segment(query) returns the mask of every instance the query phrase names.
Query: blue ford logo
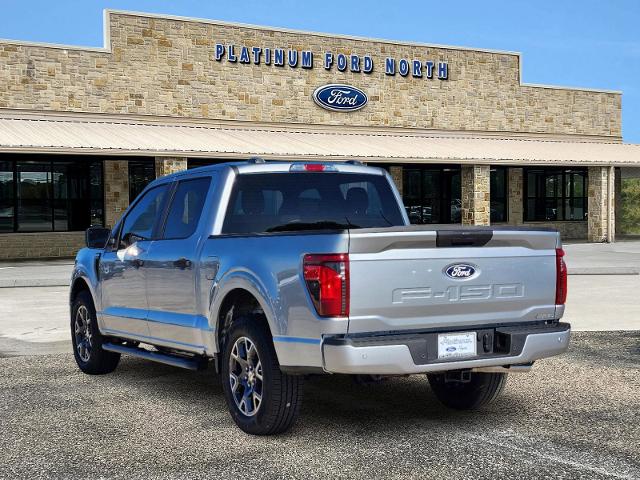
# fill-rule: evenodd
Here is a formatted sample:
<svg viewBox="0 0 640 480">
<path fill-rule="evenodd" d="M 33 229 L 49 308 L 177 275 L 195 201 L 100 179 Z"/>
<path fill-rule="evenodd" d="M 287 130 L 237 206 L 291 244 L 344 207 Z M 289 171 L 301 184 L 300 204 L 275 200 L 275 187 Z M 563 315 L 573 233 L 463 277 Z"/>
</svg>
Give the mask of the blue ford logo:
<svg viewBox="0 0 640 480">
<path fill-rule="evenodd" d="M 450 346 L 451 347 L 447 347 L 446 350 L 448 352 L 452 352 L 456 351 L 456 347 Z"/>
<path fill-rule="evenodd" d="M 331 84 L 318 87 L 313 94 L 314 101 L 320 106 L 328 110 L 337 111 L 354 111 L 362 108 L 368 103 L 368 97 L 364 92 L 352 86 L 340 84 Z"/>
<path fill-rule="evenodd" d="M 466 279 L 470 278 L 474 276 L 476 272 L 476 268 L 474 266 L 467 264 L 453 264 L 446 268 L 445 273 L 447 276 L 453 279 Z"/>
</svg>

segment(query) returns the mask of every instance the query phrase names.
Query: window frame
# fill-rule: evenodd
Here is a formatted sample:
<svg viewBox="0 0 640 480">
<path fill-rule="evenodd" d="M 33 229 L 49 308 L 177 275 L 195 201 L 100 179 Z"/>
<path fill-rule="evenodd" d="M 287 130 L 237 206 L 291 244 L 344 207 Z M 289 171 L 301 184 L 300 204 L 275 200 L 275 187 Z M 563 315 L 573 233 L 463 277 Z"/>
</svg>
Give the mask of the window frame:
<svg viewBox="0 0 640 480">
<path fill-rule="evenodd" d="M 566 167 L 525 167 L 523 170 L 523 223 L 548 222 L 584 222 L 588 220 L 588 188 L 589 184 L 588 169 L 584 168 Z M 535 199 L 536 203 L 541 200 L 546 206 L 546 202 L 551 200 L 562 205 L 562 213 L 561 218 L 549 219 L 529 218 L 529 199 Z M 538 188 L 536 183 L 534 195 L 530 197 L 529 192 L 529 174 L 532 172 L 542 172 L 545 183 L 545 195 L 541 197 L 536 196 Z M 583 190 L 583 196 L 571 196 L 567 193 L 566 184 L 568 177 L 577 173 L 582 174 Z M 577 199 L 582 200 L 584 213 L 583 218 L 567 218 L 566 202 L 571 202 Z M 560 188 L 560 194 L 553 196 L 546 196 L 546 178 L 553 175 L 559 176 Z M 570 191 L 575 189 L 573 183 Z"/>
<path fill-rule="evenodd" d="M 164 207 L 162 218 L 162 224 L 159 226 L 158 237 L 153 239 L 159 241 L 166 240 L 184 240 L 190 238 L 197 233 L 201 221 L 203 216 L 204 208 L 208 202 L 206 201 L 210 194 L 213 181 L 213 177 L 209 175 L 203 175 L 205 176 L 190 177 L 177 180 L 172 183 L 168 198 Z M 209 181 L 209 182 L 205 196 L 205 200 L 193 233 L 185 237 L 165 237 L 166 228 L 171 207 L 176 194 L 181 183 L 184 183 L 192 181 L 202 180 L 205 179 Z"/>
<path fill-rule="evenodd" d="M 490 215 L 490 224 L 500 224 L 509 222 L 509 168 L 505 166 L 490 166 L 490 197 L 489 201 Z M 491 170 L 503 172 L 504 178 L 504 195 L 500 197 L 494 197 L 494 192 L 491 186 Z M 501 200 L 503 201 L 504 209 L 504 220 L 494 221 L 491 217 L 491 203 L 500 201 Z"/>
</svg>

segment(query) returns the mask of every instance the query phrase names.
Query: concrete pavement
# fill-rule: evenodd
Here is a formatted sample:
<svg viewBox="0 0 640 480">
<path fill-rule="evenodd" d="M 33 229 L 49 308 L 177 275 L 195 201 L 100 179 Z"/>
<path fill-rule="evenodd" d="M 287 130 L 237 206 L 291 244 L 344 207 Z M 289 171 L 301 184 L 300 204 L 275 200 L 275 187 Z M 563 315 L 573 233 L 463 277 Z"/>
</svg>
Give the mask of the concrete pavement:
<svg viewBox="0 0 640 480">
<path fill-rule="evenodd" d="M 639 358 L 640 333 L 576 333 L 568 354 L 537 362 L 531 373 L 510 374 L 504 393 L 493 403 L 476 412 L 455 412 L 437 404 L 424 376 L 390 379 L 374 385 L 359 385 L 340 375 L 306 379 L 300 416 L 293 430 L 280 437 L 251 437 L 241 432 L 228 416 L 219 378 L 210 370 L 191 372 L 124 356 L 115 373 L 91 377 L 80 372 L 70 354 L 0 358 L 0 478 L 55 478 L 76 479 L 99 478 L 146 479 L 216 478 L 297 479 L 334 478 L 499 479 L 640 479 L 640 421 Z"/>
</svg>

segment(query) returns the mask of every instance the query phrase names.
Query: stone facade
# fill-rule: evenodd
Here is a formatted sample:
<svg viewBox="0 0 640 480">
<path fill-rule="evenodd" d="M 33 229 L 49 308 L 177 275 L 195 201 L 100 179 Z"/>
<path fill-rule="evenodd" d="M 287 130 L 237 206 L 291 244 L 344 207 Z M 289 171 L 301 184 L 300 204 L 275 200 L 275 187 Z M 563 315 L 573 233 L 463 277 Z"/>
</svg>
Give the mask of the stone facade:
<svg viewBox="0 0 640 480">
<path fill-rule="evenodd" d="M 612 198 L 615 194 L 615 189 L 614 185 L 609 186 L 609 180 L 614 181 L 609 175 L 610 167 L 589 167 L 588 198 L 588 240 L 592 242 L 604 242 L 609 239 L 614 240 L 614 232 L 609 232 L 609 225 L 615 225 L 615 210 L 609 209 L 610 193 Z M 611 198 L 612 204 L 615 205 L 615 199 Z"/>
<path fill-rule="evenodd" d="M 160 177 L 188 169 L 187 168 L 187 158 L 179 157 L 156 157 L 155 162 L 156 173 L 156 177 Z"/>
<path fill-rule="evenodd" d="M 105 212 L 105 226 L 110 228 L 114 226 L 117 221 L 129 205 L 129 189 L 128 162 L 125 160 L 105 160 L 103 172 L 104 178 L 104 190 L 105 200 L 104 204 Z"/>
<path fill-rule="evenodd" d="M 85 246 L 85 232 L 48 232 L 46 233 L 13 233 L 0 235 L 0 260 L 15 259 L 50 258 L 57 257 L 74 257 L 79 249 Z"/>
<path fill-rule="evenodd" d="M 461 191 L 462 213 L 462 225 L 490 225 L 490 166 L 486 165 L 463 165 L 461 171 Z"/>
<path fill-rule="evenodd" d="M 592 135 L 621 138 L 621 95 L 613 93 L 541 87 L 520 84 L 520 55 L 449 47 L 445 48 L 268 29 L 208 22 L 189 21 L 111 12 L 106 26 L 110 40 L 106 50 L 74 48 L 70 49 L 0 42 L 0 108 L 29 109 L 43 111 L 75 111 L 101 113 L 166 115 L 180 117 L 287 123 L 398 127 L 474 131 Z M 218 42 L 228 45 L 313 51 L 313 69 L 235 63 L 215 60 L 215 46 Z M 324 110 L 313 103 L 311 96 L 315 88 L 326 83 L 347 83 L 364 90 L 370 98 L 366 108 L 347 114 Z M 386 57 L 398 59 L 424 59 L 448 62 L 448 80 L 385 75 L 384 65 Z M 371 73 L 325 70 L 321 62 L 325 51 L 346 54 L 370 55 L 375 66 Z"/>
<path fill-rule="evenodd" d="M 507 175 L 508 203 L 507 210 L 507 221 L 509 225 L 519 225 L 523 223 L 524 207 L 524 201 L 523 197 L 524 193 L 523 180 L 523 168 L 513 168 L 509 167 Z"/>
<path fill-rule="evenodd" d="M 25 109 L 44 113 L 71 112 L 165 116 L 183 120 L 197 119 L 295 125 L 310 129 L 322 129 L 326 125 L 377 129 L 381 127 L 498 135 L 502 137 L 540 135 L 545 138 L 587 136 L 596 141 L 621 141 L 621 95 L 617 93 L 527 85 L 521 83 L 521 67 L 519 54 L 371 40 L 274 29 L 110 11 L 106 24 L 106 43 L 104 49 L 40 45 L 0 40 L 0 110 Z M 0 258 L 24 258 L 73 255 L 83 244 L 83 233 L 0 234 Z M 596 242 L 607 238 L 608 192 L 604 168 L 589 169 L 589 222 L 527 223 L 558 228 L 565 238 L 588 238 Z M 490 221 L 490 170 L 488 165 L 462 166 L 461 177 L 463 225 L 488 225 Z M 215 44 L 313 52 L 313 68 L 281 66 L 215 60 Z M 115 159 L 104 161 L 105 225 L 113 226 L 129 204 L 128 161 Z M 358 87 L 369 95 L 366 107 L 350 113 L 326 111 L 313 102 L 312 93 L 318 86 L 340 82 Z M 448 62 L 447 80 L 385 74 L 385 58 Z M 508 168 L 508 224 L 523 224 L 523 168 Z M 323 53 L 370 56 L 375 68 L 369 73 L 323 68 Z M 154 162 L 157 177 L 187 169 L 187 158 L 157 156 Z M 402 166 L 392 166 L 389 171 L 402 194 L 403 176 Z"/>
</svg>

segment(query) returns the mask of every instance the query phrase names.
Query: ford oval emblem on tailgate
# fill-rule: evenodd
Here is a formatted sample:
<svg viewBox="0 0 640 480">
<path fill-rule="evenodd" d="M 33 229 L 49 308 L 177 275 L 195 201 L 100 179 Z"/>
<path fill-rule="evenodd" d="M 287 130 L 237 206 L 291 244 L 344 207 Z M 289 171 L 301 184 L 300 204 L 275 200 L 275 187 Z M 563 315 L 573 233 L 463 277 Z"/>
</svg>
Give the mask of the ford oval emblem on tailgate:
<svg viewBox="0 0 640 480">
<path fill-rule="evenodd" d="M 313 99 L 318 105 L 328 110 L 337 111 L 354 111 L 364 107 L 368 101 L 367 95 L 361 90 L 352 86 L 341 84 L 329 84 L 317 88 L 313 93 Z"/>
<path fill-rule="evenodd" d="M 468 279 L 474 277 L 476 273 L 476 268 L 472 265 L 460 263 L 461 264 L 453 264 L 447 267 L 444 273 L 449 277 L 456 280 L 461 279 Z"/>
</svg>

